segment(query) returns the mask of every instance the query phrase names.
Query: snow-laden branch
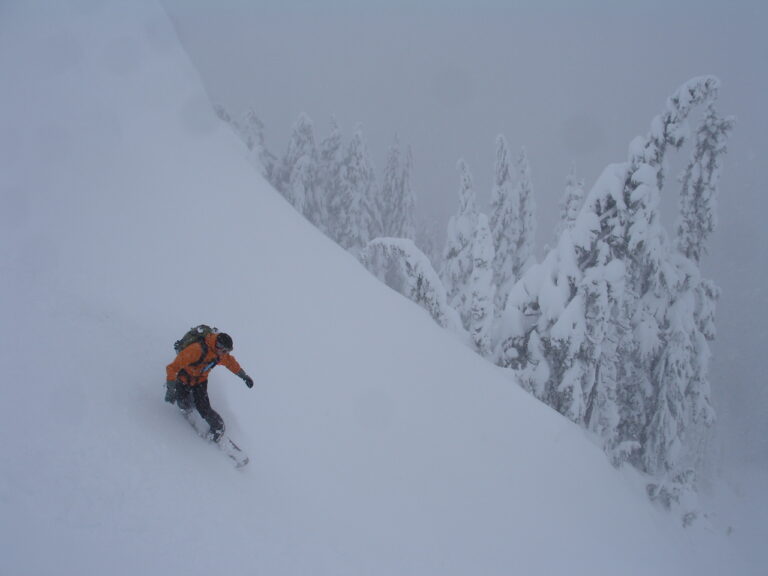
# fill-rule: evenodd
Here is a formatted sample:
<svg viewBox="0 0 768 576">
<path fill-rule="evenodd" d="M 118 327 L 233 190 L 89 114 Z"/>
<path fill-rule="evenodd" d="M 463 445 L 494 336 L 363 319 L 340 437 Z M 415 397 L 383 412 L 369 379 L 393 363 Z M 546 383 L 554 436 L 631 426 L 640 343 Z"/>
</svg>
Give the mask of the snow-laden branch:
<svg viewBox="0 0 768 576">
<path fill-rule="evenodd" d="M 367 269 L 383 282 L 416 303 L 427 311 L 438 324 L 459 334 L 466 335 L 458 313 L 448 305 L 445 288 L 428 259 L 411 240 L 395 238 L 378 238 L 368 243 L 359 258 Z"/>
</svg>

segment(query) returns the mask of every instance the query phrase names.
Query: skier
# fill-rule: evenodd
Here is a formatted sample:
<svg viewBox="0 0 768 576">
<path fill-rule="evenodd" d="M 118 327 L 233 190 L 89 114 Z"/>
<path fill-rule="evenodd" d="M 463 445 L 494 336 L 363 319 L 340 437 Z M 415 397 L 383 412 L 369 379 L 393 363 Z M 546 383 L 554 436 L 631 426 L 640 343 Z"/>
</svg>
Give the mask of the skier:
<svg viewBox="0 0 768 576">
<path fill-rule="evenodd" d="M 209 373 L 219 362 L 245 381 L 248 388 L 253 388 L 253 380 L 249 377 L 230 353 L 233 348 L 233 340 L 227 333 L 214 333 L 206 334 L 202 340 L 193 343 L 180 350 L 174 361 L 167 366 L 166 391 L 165 400 L 178 406 L 183 412 L 189 413 L 193 405 L 211 428 L 207 437 L 217 443 L 224 433 L 224 422 L 220 415 L 211 408 L 207 390 Z"/>
</svg>

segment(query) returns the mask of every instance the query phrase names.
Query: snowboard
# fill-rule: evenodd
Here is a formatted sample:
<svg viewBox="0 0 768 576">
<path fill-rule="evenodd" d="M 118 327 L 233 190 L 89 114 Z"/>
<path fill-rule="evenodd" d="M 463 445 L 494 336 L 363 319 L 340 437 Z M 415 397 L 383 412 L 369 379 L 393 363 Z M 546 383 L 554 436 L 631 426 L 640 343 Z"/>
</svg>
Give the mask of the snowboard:
<svg viewBox="0 0 768 576">
<path fill-rule="evenodd" d="M 249 462 L 249 458 L 245 452 L 224 432 L 216 443 L 208 437 L 209 425 L 194 411 L 182 412 L 182 414 L 199 436 L 209 442 L 217 446 L 232 462 L 236 468 L 240 469 L 246 466 Z"/>
</svg>

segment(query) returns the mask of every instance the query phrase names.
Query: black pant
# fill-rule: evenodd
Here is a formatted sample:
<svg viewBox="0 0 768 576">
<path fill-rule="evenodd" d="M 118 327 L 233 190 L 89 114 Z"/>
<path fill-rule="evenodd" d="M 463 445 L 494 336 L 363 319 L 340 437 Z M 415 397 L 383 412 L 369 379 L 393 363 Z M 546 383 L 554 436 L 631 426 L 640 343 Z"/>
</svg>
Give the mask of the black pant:
<svg viewBox="0 0 768 576">
<path fill-rule="evenodd" d="M 223 433 L 224 429 L 224 423 L 221 417 L 211 406 L 207 391 L 208 381 L 206 380 L 194 386 L 189 386 L 179 382 L 176 387 L 176 403 L 179 408 L 183 410 L 190 410 L 193 404 L 199 413 L 209 425 L 213 434 L 217 435 Z"/>
</svg>

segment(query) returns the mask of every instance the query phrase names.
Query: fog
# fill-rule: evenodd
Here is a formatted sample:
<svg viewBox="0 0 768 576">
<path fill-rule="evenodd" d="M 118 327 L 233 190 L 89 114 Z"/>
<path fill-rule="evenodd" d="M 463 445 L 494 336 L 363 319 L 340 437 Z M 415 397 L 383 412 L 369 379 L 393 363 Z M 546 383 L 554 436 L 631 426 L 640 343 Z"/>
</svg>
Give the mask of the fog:
<svg viewBox="0 0 768 576">
<path fill-rule="evenodd" d="M 768 90 L 766 67 L 768 10 L 761 2 L 647 1 L 633 5 L 606 1 L 554 2 L 447 1 L 321 2 L 286 0 L 204 2 L 200 0 L 163 0 L 183 43 L 200 72 L 211 98 L 237 116 L 250 106 L 265 124 L 266 145 L 278 157 L 283 153 L 292 124 L 303 111 L 314 120 L 316 137 L 324 137 L 334 116 L 346 137 L 361 123 L 379 175 L 394 135 L 413 148 L 415 164 L 413 177 L 419 216 L 433 220 L 441 235 L 458 202 L 457 160 L 462 156 L 470 165 L 482 210 L 490 198 L 495 136 L 505 134 L 513 150 L 525 146 L 530 160 L 538 211 L 539 253 L 552 241 L 559 201 L 571 164 L 588 189 L 608 163 L 625 161 L 630 140 L 647 132 L 652 117 L 662 110 L 666 97 L 688 78 L 711 73 L 722 79 L 719 112 L 738 117 L 720 185 L 720 223 L 703 270 L 722 288 L 712 380 L 720 421 L 720 445 L 727 462 L 768 463 L 768 392 L 760 358 L 768 346 L 766 272 L 768 235 L 763 222 L 768 205 L 759 172 L 767 157 L 768 120 L 762 102 Z M 668 230 L 671 234 L 676 211 L 676 170 L 672 164 L 662 205 Z"/>
</svg>

